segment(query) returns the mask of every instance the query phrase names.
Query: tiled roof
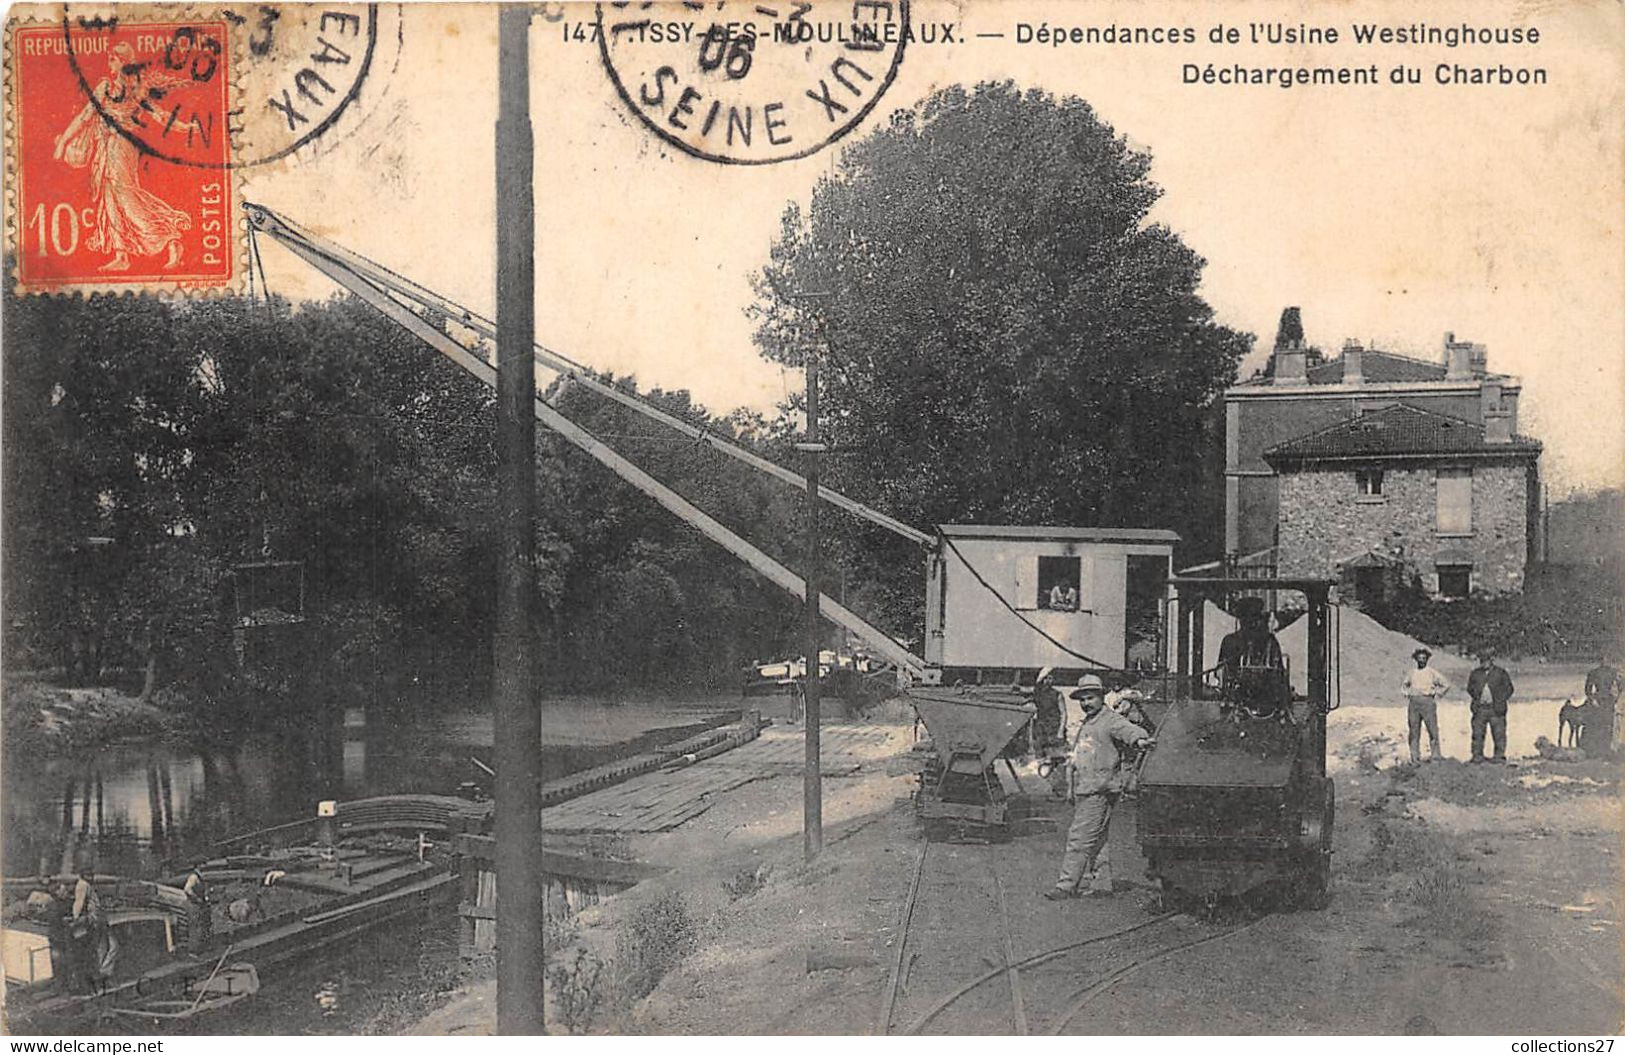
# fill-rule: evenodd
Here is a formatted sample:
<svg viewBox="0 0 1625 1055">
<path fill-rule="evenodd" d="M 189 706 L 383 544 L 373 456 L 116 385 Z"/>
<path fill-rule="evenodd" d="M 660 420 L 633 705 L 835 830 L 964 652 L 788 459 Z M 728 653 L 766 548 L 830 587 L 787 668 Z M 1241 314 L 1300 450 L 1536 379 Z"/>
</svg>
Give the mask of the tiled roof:
<svg viewBox="0 0 1625 1055">
<path fill-rule="evenodd" d="M 1362 354 L 1362 377 L 1364 383 L 1374 384 L 1445 381 L 1447 370 L 1442 363 L 1414 358 L 1396 353 L 1367 348 Z M 1326 385 L 1341 384 L 1344 379 L 1344 360 L 1340 357 L 1309 366 L 1306 370 L 1306 379 L 1309 385 Z M 1270 386 L 1273 382 L 1272 363 L 1257 375 L 1239 383 L 1237 387 L 1252 386 Z M 1506 375 L 1489 372 L 1480 372 L 1461 383 L 1475 383 L 1485 378 L 1499 378 L 1506 379 Z"/>
<path fill-rule="evenodd" d="M 1442 364 L 1368 348 L 1362 355 L 1362 376 L 1367 383 L 1385 383 L 1423 381 L 1440 381 L 1445 379 L 1447 368 Z M 1344 380 L 1344 360 L 1340 357 L 1309 368 L 1306 372 L 1309 384 L 1337 384 Z"/>
<path fill-rule="evenodd" d="M 1344 458 L 1420 456 L 1452 454 L 1484 455 L 1537 453 L 1542 445 L 1527 437 L 1514 435 L 1508 443 L 1487 443 L 1482 425 L 1398 403 L 1276 445 L 1262 453 L 1267 462 Z"/>
</svg>

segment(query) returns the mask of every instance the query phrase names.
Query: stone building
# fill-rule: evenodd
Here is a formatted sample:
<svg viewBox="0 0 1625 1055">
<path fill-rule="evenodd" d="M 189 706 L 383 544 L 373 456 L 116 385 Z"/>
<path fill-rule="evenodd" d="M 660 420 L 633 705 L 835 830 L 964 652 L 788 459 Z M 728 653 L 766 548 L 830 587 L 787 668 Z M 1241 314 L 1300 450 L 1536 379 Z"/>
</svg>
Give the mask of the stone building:
<svg viewBox="0 0 1625 1055">
<path fill-rule="evenodd" d="M 1359 601 L 1382 595 L 1406 579 L 1417 579 L 1429 594 L 1449 597 L 1521 591 L 1531 547 L 1540 445 L 1524 437 L 1398 403 L 1270 448 L 1263 455 L 1278 475 L 1278 566 L 1283 575 L 1339 578 Z"/>
<path fill-rule="evenodd" d="M 1442 362 L 1430 362 L 1346 342 L 1340 359 L 1322 360 L 1303 344 L 1296 309 L 1287 309 L 1270 367 L 1264 374 L 1226 391 L 1226 544 L 1231 558 L 1265 558 L 1283 574 L 1336 578 L 1353 599 L 1375 601 L 1405 582 L 1418 581 L 1431 596 L 1495 595 L 1522 590 L 1526 565 L 1537 550 L 1540 444 L 1516 433 L 1519 379 L 1488 371 L 1485 347 L 1446 336 Z"/>
</svg>

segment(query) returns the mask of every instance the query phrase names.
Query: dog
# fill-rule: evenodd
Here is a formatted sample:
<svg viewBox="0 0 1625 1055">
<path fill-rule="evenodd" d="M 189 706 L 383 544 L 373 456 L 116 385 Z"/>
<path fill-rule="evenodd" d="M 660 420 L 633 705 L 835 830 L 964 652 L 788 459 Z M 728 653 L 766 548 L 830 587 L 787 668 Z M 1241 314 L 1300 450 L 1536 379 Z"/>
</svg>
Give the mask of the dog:
<svg viewBox="0 0 1625 1055">
<path fill-rule="evenodd" d="M 1595 717 L 1596 709 L 1590 702 L 1574 705 L 1571 699 L 1565 701 L 1560 710 L 1558 746 L 1578 747 L 1587 724 Z M 1569 741 L 1565 746 L 1564 739 L 1564 730 L 1568 729 Z"/>
<path fill-rule="evenodd" d="M 1558 747 L 1549 739 L 1543 736 L 1537 736 L 1535 746 L 1541 758 L 1549 761 L 1566 762 L 1576 762 L 1585 761 L 1586 753 L 1582 748 L 1572 748 Z"/>
</svg>

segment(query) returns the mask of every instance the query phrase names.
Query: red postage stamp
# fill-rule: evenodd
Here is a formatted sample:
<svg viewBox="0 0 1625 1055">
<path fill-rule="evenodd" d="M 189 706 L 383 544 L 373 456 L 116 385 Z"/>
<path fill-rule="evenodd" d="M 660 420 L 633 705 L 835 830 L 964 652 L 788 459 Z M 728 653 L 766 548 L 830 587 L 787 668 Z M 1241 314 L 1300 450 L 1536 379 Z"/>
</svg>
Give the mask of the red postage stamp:
<svg viewBox="0 0 1625 1055">
<path fill-rule="evenodd" d="M 17 285 L 24 293 L 100 289 L 190 292 L 235 288 L 241 268 L 228 119 L 232 116 L 229 28 L 223 20 L 144 22 L 64 14 L 56 23 L 13 24 L 8 45 L 9 244 Z"/>
</svg>

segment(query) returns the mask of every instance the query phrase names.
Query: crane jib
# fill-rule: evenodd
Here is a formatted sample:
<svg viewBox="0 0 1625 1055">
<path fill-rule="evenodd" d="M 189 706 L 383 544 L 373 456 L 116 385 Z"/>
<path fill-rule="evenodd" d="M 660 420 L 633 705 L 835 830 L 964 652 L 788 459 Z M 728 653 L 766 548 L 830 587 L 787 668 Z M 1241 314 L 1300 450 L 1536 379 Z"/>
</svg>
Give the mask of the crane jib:
<svg viewBox="0 0 1625 1055">
<path fill-rule="evenodd" d="M 440 314 L 479 335 L 495 340 L 497 324 L 491 319 L 455 303 L 388 268 L 303 230 L 296 224 L 262 206 L 250 205 L 244 207 L 255 227 L 285 243 L 296 240 L 337 263 L 361 279 L 390 293 L 393 299 L 403 297 Z M 802 490 L 806 488 L 806 478 L 721 437 L 649 404 L 641 398 L 597 379 L 586 366 L 538 344 L 533 351 L 538 362 L 605 398 L 611 399 L 699 442 Z M 819 498 L 853 515 L 884 528 L 922 547 L 934 547 L 934 536 L 880 512 L 837 491 L 820 486 Z"/>
<path fill-rule="evenodd" d="M 537 420 L 740 559 L 796 598 L 805 596 L 806 586 L 800 577 L 624 457 L 537 396 L 534 405 Z M 390 295 L 387 288 L 364 276 L 344 258 L 349 254 L 328 252 L 314 239 L 294 231 L 271 212 L 255 205 L 246 209 L 254 226 L 275 238 L 298 257 L 363 300 L 489 386 L 495 384 L 495 368 Z M 925 661 L 833 599 L 819 595 L 824 616 L 861 638 L 871 650 L 917 677 L 924 673 Z"/>
</svg>

